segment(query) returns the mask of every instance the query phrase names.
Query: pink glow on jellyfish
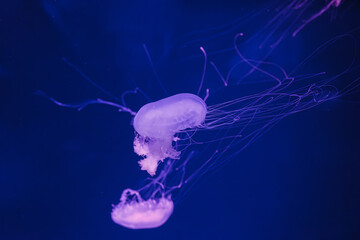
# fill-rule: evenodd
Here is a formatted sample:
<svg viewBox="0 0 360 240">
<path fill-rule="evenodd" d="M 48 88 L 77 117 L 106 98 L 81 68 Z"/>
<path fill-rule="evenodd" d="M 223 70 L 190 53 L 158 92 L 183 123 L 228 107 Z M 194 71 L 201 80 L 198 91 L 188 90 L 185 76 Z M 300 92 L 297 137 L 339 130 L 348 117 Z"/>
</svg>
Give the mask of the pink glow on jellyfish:
<svg viewBox="0 0 360 240">
<path fill-rule="evenodd" d="M 179 153 L 172 147 L 172 142 L 176 141 L 175 134 L 185 129 L 198 127 L 204 122 L 207 111 L 206 103 L 199 97 L 193 94 L 187 93 L 182 93 L 151 103 L 145 105 L 139 110 L 134 119 L 134 127 L 138 135 L 135 136 L 134 143 L 134 149 L 137 154 L 144 157 L 139 163 L 142 170 L 146 170 L 151 176 L 155 175 L 157 168 L 159 162 L 163 162 L 167 158 L 171 158 L 175 159 L 179 157 Z"/>
<path fill-rule="evenodd" d="M 127 189 L 123 191 L 119 204 L 114 207 L 111 214 L 112 220 L 116 223 L 127 228 L 136 229 L 156 228 L 164 224 L 169 218 L 173 211 L 173 203 L 171 199 L 163 197 L 157 200 L 151 199 L 143 200 L 138 192 L 131 189 Z"/>
</svg>

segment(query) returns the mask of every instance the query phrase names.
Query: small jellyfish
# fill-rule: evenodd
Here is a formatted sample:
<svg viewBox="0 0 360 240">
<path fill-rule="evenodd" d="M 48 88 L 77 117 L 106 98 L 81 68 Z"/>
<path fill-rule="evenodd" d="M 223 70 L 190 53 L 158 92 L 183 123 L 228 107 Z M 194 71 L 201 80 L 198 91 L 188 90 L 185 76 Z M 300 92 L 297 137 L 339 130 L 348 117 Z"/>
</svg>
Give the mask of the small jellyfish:
<svg viewBox="0 0 360 240">
<path fill-rule="evenodd" d="M 131 229 L 138 229 L 155 228 L 160 226 L 164 224 L 168 219 L 172 213 L 174 205 L 171 199 L 163 197 L 157 200 L 153 199 L 143 200 L 138 192 L 131 189 L 127 189 L 123 191 L 120 201 L 120 203 L 113 208 L 111 215 L 113 221 L 118 224 Z"/>
<path fill-rule="evenodd" d="M 185 129 L 197 127 L 201 125 L 204 122 L 207 111 L 207 107 L 204 101 L 199 97 L 193 94 L 187 93 L 182 93 L 144 105 L 137 113 L 134 119 L 134 127 L 137 133 L 134 140 L 134 151 L 139 155 L 143 157 L 139 162 L 142 170 L 146 170 L 153 177 L 156 173 L 157 167 L 159 162 L 163 162 L 165 158 L 170 158 L 174 159 L 178 158 L 180 153 L 173 148 L 172 144 L 175 134 Z"/>
</svg>

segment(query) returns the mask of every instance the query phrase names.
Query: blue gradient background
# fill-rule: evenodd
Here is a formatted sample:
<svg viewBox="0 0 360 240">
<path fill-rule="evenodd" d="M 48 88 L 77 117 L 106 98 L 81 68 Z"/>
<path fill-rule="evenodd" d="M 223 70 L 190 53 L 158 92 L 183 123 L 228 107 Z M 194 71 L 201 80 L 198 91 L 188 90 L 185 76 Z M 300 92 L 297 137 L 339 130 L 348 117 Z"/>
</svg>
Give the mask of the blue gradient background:
<svg viewBox="0 0 360 240">
<path fill-rule="evenodd" d="M 166 63 L 179 61 L 178 54 L 169 54 L 176 41 L 189 32 L 229 23 L 246 12 L 266 6 L 266 1 L 101 1 L 59 1 L 11 0 L 1 2 L 0 13 L 0 239 L 261 239 L 360 239 L 360 115 L 358 94 L 294 115 L 284 120 L 216 173 L 203 177 L 193 189 L 176 205 L 173 215 L 165 225 L 157 229 L 136 231 L 126 229 L 113 223 L 110 217 L 111 205 L 117 203 L 123 188 L 140 186 L 146 174 L 140 172 L 132 148 L 133 131 L 130 116 L 107 106 L 91 106 L 80 112 L 60 107 L 31 93 L 40 89 L 61 101 L 74 102 L 97 97 L 106 97 L 60 59 L 65 56 L 93 80 L 116 95 L 139 85 L 153 100 L 164 97 L 157 84 L 142 47 L 146 43 L 157 67 L 164 85 L 169 92 L 195 91 L 200 78 L 203 60 L 196 44 L 188 49 L 188 55 L 199 55 L 190 69 L 180 61 L 176 66 L 187 70 L 180 74 L 174 74 Z M 320 44 L 336 35 L 357 27 L 360 22 L 360 4 L 347 0 L 339 10 L 336 19 L 332 21 L 330 14 L 326 14 L 305 28 L 296 39 L 286 38 L 271 59 L 287 67 L 293 66 Z M 127 98 L 130 107 L 136 110 L 147 101 L 137 94 Z M 332 63 L 337 54 L 328 52 L 329 63 L 319 62 L 313 65 L 313 71 Z M 264 19 L 246 24 L 244 31 L 257 28 Z M 345 44 L 340 47 L 345 51 L 351 47 Z M 250 49 L 247 55 L 256 56 Z M 218 100 L 209 98 L 214 104 Z M 289 50 L 293 58 L 289 59 Z"/>
</svg>

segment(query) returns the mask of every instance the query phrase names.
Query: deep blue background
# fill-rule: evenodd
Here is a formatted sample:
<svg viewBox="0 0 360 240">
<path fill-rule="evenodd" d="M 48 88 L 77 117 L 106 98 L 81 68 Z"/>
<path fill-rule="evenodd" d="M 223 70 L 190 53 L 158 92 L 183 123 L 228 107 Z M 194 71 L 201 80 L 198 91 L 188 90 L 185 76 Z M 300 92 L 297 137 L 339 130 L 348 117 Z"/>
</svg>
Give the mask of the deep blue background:
<svg viewBox="0 0 360 240">
<path fill-rule="evenodd" d="M 60 59 L 65 56 L 91 78 L 113 94 L 119 96 L 125 91 L 140 86 L 151 99 L 165 97 L 156 82 L 142 45 L 146 43 L 165 87 L 172 94 L 185 91 L 196 91 L 201 74 L 202 57 L 198 48 L 203 44 L 200 37 L 183 37 L 190 32 L 227 24 L 249 12 L 265 10 L 266 1 L 131 1 L 74 1 L 62 0 L 52 1 L 12 0 L 0 3 L 0 239 L 280 239 L 360 239 L 360 233 L 360 124 L 359 95 L 354 95 L 287 118 L 216 173 L 203 178 L 192 191 L 177 204 L 173 215 L 165 225 L 157 229 L 134 231 L 123 228 L 113 223 L 110 217 L 111 204 L 117 203 L 123 188 L 138 186 L 146 175 L 139 171 L 132 145 L 133 132 L 130 116 L 108 106 L 91 106 L 80 112 L 60 107 L 31 93 L 40 89 L 65 102 L 78 102 L 85 99 L 106 96 L 87 82 Z M 347 0 L 339 9 L 335 19 L 331 22 L 331 14 L 326 14 L 311 24 L 296 38 L 286 38 L 270 58 L 291 69 L 317 46 L 336 35 L 357 27 L 360 22 L 359 4 Z M 329 51 L 324 61 L 313 63 L 313 72 L 331 65 L 339 54 Z M 261 17 L 234 31 L 255 31 L 268 20 Z M 139 94 L 127 97 L 128 104 L 135 110 L 148 101 Z M 183 55 L 173 50 L 194 39 L 200 42 L 190 46 Z M 221 40 L 204 47 L 226 48 Z M 185 56 L 195 56 L 194 62 L 187 64 L 180 60 Z M 341 51 L 353 51 L 351 44 L 340 45 Z M 256 57 L 257 52 L 249 48 L 248 56 Z M 223 38 L 232 42 L 232 33 Z M 179 68 L 180 74 L 172 72 L 172 68 Z M 217 104 L 216 96 L 208 100 Z"/>
</svg>

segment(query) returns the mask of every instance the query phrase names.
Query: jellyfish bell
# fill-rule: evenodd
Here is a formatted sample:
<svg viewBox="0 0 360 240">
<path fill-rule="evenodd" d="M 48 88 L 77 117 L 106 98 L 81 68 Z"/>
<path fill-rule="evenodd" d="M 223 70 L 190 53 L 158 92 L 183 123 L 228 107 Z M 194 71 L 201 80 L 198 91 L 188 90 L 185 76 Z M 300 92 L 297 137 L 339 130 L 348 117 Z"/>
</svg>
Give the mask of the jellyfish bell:
<svg viewBox="0 0 360 240">
<path fill-rule="evenodd" d="M 175 134 L 185 129 L 198 127 L 204 122 L 207 112 L 207 107 L 204 101 L 196 95 L 188 93 L 180 93 L 145 105 L 136 113 L 134 120 L 134 127 L 137 134 L 134 140 L 134 151 L 139 155 L 143 157 L 139 162 L 142 170 L 145 170 L 152 176 L 156 174 L 158 163 L 163 161 L 167 158 L 177 159 L 180 153 L 173 148 L 172 144 Z"/>
<path fill-rule="evenodd" d="M 156 200 L 151 198 L 147 200 L 142 199 L 140 195 L 137 191 L 131 189 L 127 189 L 123 191 L 119 204 L 114 207 L 111 214 L 112 220 L 116 223 L 127 228 L 134 229 L 141 229 L 154 228 L 159 227 L 165 223 L 171 215 L 173 211 L 174 206 L 173 202 L 170 197 L 166 197 L 164 196 Z"/>
<path fill-rule="evenodd" d="M 134 129 L 142 136 L 152 138 L 152 137 L 157 138 L 172 136 L 177 132 L 186 128 L 189 128 L 200 125 L 204 121 L 207 110 L 205 102 L 199 96 L 189 93 L 180 93 L 145 105 L 139 110 L 134 119 Z"/>
</svg>

